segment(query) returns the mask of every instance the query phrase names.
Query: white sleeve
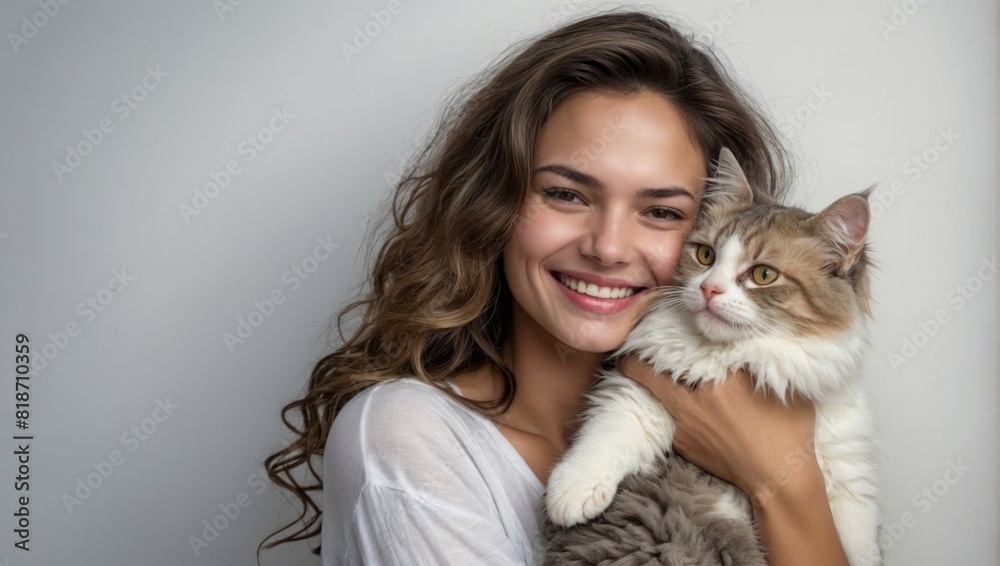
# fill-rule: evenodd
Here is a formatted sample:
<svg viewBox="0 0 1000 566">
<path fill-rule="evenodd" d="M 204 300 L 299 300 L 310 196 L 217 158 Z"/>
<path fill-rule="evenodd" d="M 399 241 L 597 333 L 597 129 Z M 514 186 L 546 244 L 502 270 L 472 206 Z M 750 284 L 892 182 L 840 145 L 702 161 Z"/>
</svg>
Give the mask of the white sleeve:
<svg viewBox="0 0 1000 566">
<path fill-rule="evenodd" d="M 381 486 L 370 486 L 364 490 L 358 504 L 353 522 L 351 543 L 359 552 L 348 552 L 362 559 L 365 565 L 387 566 L 392 565 L 492 565 L 503 566 L 523 564 L 513 546 L 497 523 L 484 516 L 469 514 L 457 509 L 451 509 L 423 500 L 416 495 Z"/>
<path fill-rule="evenodd" d="M 343 565 L 510 565 L 525 564 L 523 549 L 519 549 L 514 533 L 506 532 L 497 499 L 507 497 L 491 488 L 486 478 L 496 473 L 480 456 L 483 441 L 456 416 L 454 406 L 435 392 L 411 387 L 381 387 L 348 403 L 333 422 L 323 461 L 324 491 L 322 552 L 324 566 Z"/>
</svg>

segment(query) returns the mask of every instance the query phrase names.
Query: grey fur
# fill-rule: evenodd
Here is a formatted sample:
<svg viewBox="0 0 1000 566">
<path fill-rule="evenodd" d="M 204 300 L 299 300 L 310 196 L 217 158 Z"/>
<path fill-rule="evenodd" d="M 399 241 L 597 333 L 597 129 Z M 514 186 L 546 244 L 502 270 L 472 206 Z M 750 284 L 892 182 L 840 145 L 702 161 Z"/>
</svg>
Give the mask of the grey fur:
<svg viewBox="0 0 1000 566">
<path fill-rule="evenodd" d="M 563 529 L 546 520 L 541 528 L 545 541 L 544 565 L 574 565 L 767 566 L 763 552 L 751 523 L 715 516 L 711 512 L 715 504 L 730 485 L 677 456 L 665 456 L 656 462 L 656 468 L 648 473 L 629 476 L 621 484 L 609 508 L 601 515 L 590 522 Z"/>
</svg>

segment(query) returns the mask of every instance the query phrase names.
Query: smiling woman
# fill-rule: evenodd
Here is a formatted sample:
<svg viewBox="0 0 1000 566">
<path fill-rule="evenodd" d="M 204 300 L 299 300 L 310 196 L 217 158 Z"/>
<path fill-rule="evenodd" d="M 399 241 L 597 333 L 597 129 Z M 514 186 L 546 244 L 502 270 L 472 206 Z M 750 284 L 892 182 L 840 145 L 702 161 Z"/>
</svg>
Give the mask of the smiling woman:
<svg viewBox="0 0 1000 566">
<path fill-rule="evenodd" d="M 360 308 L 360 321 L 341 346 L 316 364 L 305 397 L 286 406 L 282 415 L 297 439 L 265 461 L 271 480 L 295 494 L 304 506 L 294 531 L 267 546 L 321 536 L 323 564 L 532 564 L 540 558 L 539 507 L 549 473 L 570 442 L 586 392 L 609 352 L 621 344 L 657 286 L 670 285 L 684 237 L 693 227 L 713 156 L 727 146 L 745 166 L 750 185 L 775 197 L 785 186 L 786 160 L 772 128 L 709 52 L 664 20 L 643 12 L 612 12 L 572 22 L 508 53 L 447 112 L 433 137 L 395 189 L 390 219 L 363 295 L 340 311 L 338 324 Z M 748 474 L 767 475 L 772 455 L 802 441 L 812 430 L 810 407 L 776 411 L 735 378 L 679 422 L 677 446 L 697 446 L 696 457 L 711 472 L 750 463 Z M 823 488 L 808 467 L 758 520 L 774 566 L 800 563 L 808 550 L 811 564 L 842 564 Z M 713 426 L 685 427 L 695 417 Z M 322 490 L 322 505 L 309 493 Z M 758 424 L 734 430 L 734 422 Z"/>
<path fill-rule="evenodd" d="M 612 350 L 622 342 L 645 303 L 646 290 L 669 283 L 685 236 L 693 227 L 707 172 L 705 160 L 687 132 L 687 127 L 674 105 L 659 95 L 648 92 L 633 94 L 586 92 L 571 97 L 558 108 L 540 130 L 533 157 L 535 167 L 524 204 L 511 239 L 504 252 L 504 272 L 514 300 L 516 318 L 520 309 L 553 336 L 561 336 L 566 346 L 580 351 L 601 352 Z M 616 123 L 618 133 L 584 163 L 570 165 L 572 156 L 580 147 L 600 138 L 606 123 Z"/>
</svg>

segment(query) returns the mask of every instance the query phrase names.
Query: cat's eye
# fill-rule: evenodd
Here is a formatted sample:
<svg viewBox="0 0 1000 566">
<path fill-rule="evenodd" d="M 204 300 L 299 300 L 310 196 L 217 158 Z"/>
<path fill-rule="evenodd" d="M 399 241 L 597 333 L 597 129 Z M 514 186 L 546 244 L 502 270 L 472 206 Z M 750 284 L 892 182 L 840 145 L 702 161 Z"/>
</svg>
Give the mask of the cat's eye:
<svg viewBox="0 0 1000 566">
<path fill-rule="evenodd" d="M 704 244 L 700 244 L 696 251 L 697 260 L 703 265 L 709 266 L 713 264 L 715 260 L 715 253 L 712 248 Z"/>
<path fill-rule="evenodd" d="M 751 276 L 754 282 L 759 285 L 767 285 L 774 282 L 778 276 L 777 270 L 765 265 L 758 265 L 753 268 L 751 272 Z"/>
</svg>

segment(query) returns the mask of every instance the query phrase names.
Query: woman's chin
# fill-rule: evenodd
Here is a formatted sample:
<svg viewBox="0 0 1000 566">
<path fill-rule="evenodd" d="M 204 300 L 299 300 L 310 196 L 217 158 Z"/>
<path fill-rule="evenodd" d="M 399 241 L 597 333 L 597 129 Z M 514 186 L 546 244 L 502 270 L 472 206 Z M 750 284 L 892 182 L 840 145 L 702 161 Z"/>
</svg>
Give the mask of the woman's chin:
<svg viewBox="0 0 1000 566">
<path fill-rule="evenodd" d="M 556 350 L 563 362 L 568 360 L 566 358 L 569 353 L 591 354 L 597 356 L 604 356 L 616 349 L 624 342 L 626 335 L 624 334 L 619 337 L 606 334 L 605 335 L 568 337 L 565 341 L 558 341 L 556 344 Z"/>
</svg>

